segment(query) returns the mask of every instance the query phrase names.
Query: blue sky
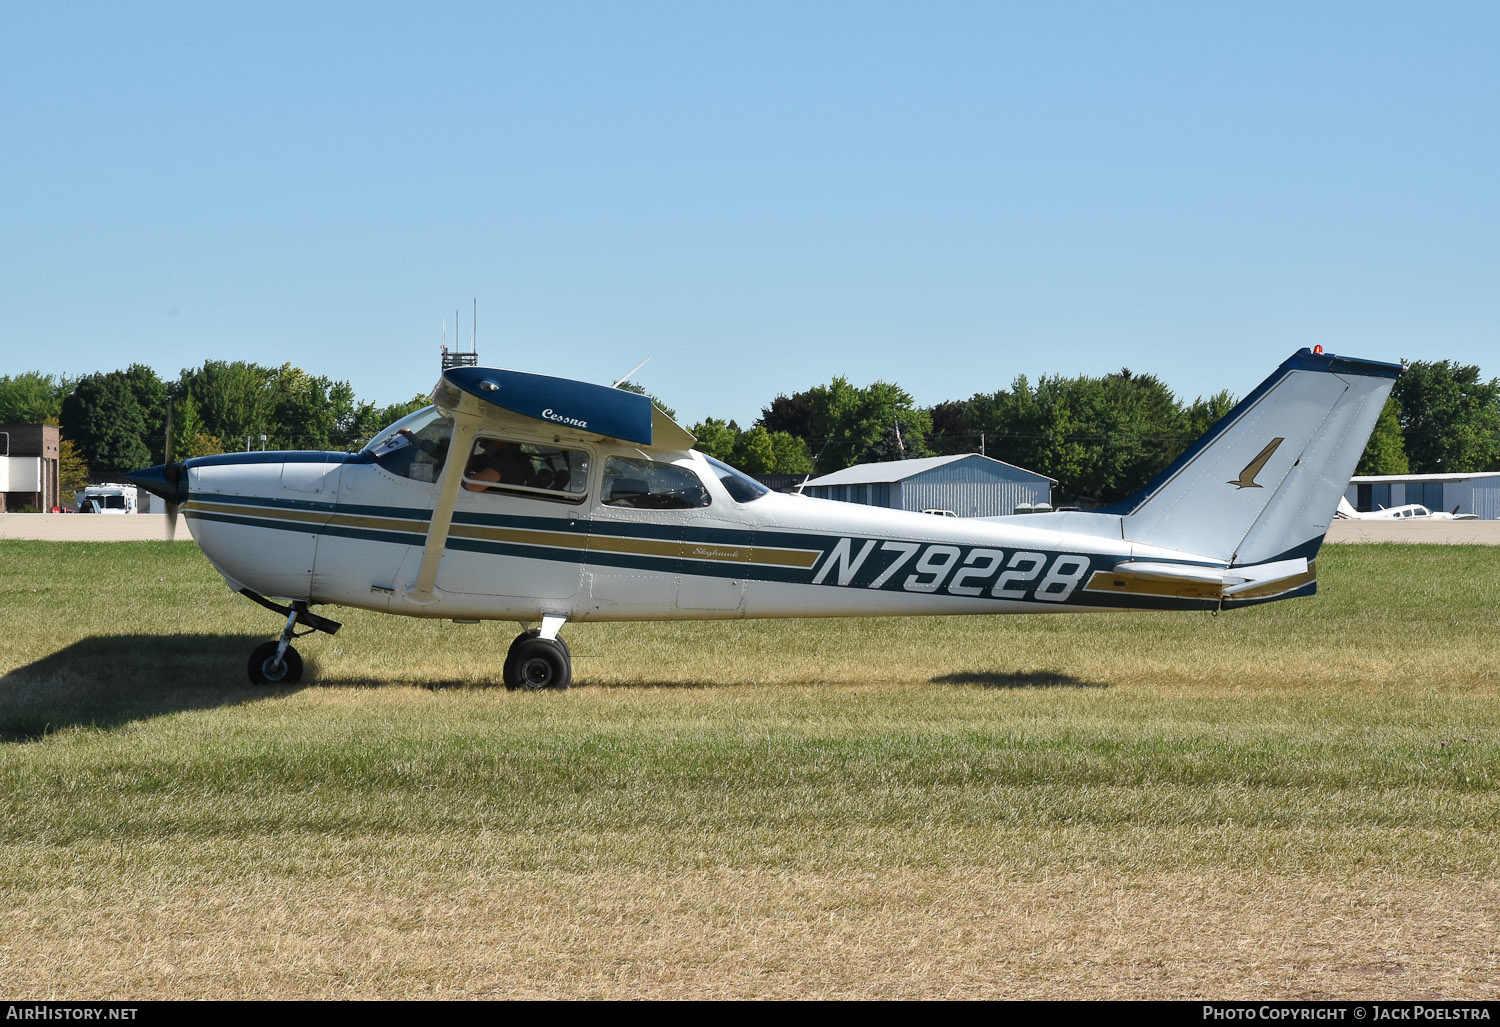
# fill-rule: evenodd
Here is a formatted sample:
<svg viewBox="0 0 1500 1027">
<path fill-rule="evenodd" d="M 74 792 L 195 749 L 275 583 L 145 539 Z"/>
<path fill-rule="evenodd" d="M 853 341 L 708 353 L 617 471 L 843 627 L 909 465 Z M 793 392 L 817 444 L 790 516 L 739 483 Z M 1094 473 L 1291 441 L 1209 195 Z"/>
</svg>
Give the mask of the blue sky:
<svg viewBox="0 0 1500 1027">
<path fill-rule="evenodd" d="M 428 389 L 437 378 L 441 323 L 460 311 L 466 341 L 477 296 L 481 362 L 606 382 L 651 355 L 639 378 L 690 422 L 709 415 L 751 421 L 771 398 L 845 375 L 855 382 L 898 381 L 923 405 L 1004 387 L 1017 375 L 1154 371 L 1186 399 L 1225 388 L 1242 396 L 1293 350 L 1308 345 L 1380 359 L 1457 359 L 1500 375 L 1500 3 L 1199 3 L 565 2 L 539 3 L 0 4 L 0 374 L 34 369 L 75 374 L 147 362 L 168 379 L 208 358 L 287 362 L 352 383 L 358 396 L 385 404 Z"/>
</svg>

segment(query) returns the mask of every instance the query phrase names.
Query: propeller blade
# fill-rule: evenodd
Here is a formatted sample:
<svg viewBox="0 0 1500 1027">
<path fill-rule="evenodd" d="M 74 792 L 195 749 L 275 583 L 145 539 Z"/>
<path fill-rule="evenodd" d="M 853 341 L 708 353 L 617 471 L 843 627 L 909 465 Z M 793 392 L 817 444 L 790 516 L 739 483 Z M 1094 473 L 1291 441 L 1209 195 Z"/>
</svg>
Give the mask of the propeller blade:
<svg viewBox="0 0 1500 1027">
<path fill-rule="evenodd" d="M 167 531 L 167 541 L 175 541 L 179 503 L 174 498 L 179 492 L 178 486 L 180 482 L 183 468 L 180 463 L 174 463 L 173 412 L 173 404 L 169 401 L 167 409 L 163 477 L 174 488 L 170 497 L 166 497 Z"/>
<path fill-rule="evenodd" d="M 163 477 L 172 487 L 172 491 L 167 498 L 166 506 L 167 520 L 167 541 L 175 541 L 180 503 L 176 497 L 181 495 L 183 491 L 181 485 L 185 466 L 180 462 L 171 462 L 171 437 L 169 432 L 167 443 L 167 462 L 163 469 Z"/>
</svg>

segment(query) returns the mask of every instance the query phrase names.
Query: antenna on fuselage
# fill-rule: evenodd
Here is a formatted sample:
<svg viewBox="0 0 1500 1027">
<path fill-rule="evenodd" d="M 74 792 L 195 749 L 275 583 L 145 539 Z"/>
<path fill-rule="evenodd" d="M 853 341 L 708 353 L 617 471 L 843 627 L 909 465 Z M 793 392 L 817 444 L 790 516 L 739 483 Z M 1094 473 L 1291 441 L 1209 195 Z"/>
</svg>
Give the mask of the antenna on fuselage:
<svg viewBox="0 0 1500 1027">
<path fill-rule="evenodd" d="M 648 356 L 637 364 L 628 372 L 623 376 L 614 382 L 611 387 L 617 388 L 623 383 L 629 380 L 631 376 L 648 362 L 652 356 Z"/>
</svg>

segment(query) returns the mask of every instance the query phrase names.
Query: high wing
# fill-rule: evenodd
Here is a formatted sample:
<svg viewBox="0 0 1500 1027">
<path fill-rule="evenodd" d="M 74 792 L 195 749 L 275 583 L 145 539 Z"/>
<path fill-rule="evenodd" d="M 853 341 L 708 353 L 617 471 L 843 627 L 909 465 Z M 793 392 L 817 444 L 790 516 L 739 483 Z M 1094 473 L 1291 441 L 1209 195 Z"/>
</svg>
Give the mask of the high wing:
<svg viewBox="0 0 1500 1027">
<path fill-rule="evenodd" d="M 697 440 L 654 406 L 648 397 L 607 386 L 505 369 L 458 367 L 446 370 L 431 396 L 435 408 L 454 423 L 448 458 L 437 482 L 437 495 L 415 584 L 405 594 L 409 602 L 433 602 L 433 593 L 465 467 L 464 456 L 482 428 L 520 427 L 534 433 L 539 424 L 553 434 L 554 442 L 627 442 L 658 449 L 689 450 Z"/>
</svg>

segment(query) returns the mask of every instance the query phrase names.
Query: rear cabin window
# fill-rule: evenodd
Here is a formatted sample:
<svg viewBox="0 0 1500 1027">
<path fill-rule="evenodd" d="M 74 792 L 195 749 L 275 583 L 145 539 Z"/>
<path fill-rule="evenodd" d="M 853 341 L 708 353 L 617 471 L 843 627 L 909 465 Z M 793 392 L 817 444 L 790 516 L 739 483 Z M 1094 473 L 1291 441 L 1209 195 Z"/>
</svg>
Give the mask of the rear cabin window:
<svg viewBox="0 0 1500 1027">
<path fill-rule="evenodd" d="M 472 492 L 496 492 L 575 501 L 581 500 L 586 492 L 589 461 L 585 451 L 483 436 L 475 441 L 464 471 L 463 488 Z"/>
<path fill-rule="evenodd" d="M 603 485 L 603 505 L 644 509 L 690 509 L 710 506 L 711 497 L 698 477 L 688 468 L 646 459 L 611 456 L 605 462 Z"/>
</svg>

